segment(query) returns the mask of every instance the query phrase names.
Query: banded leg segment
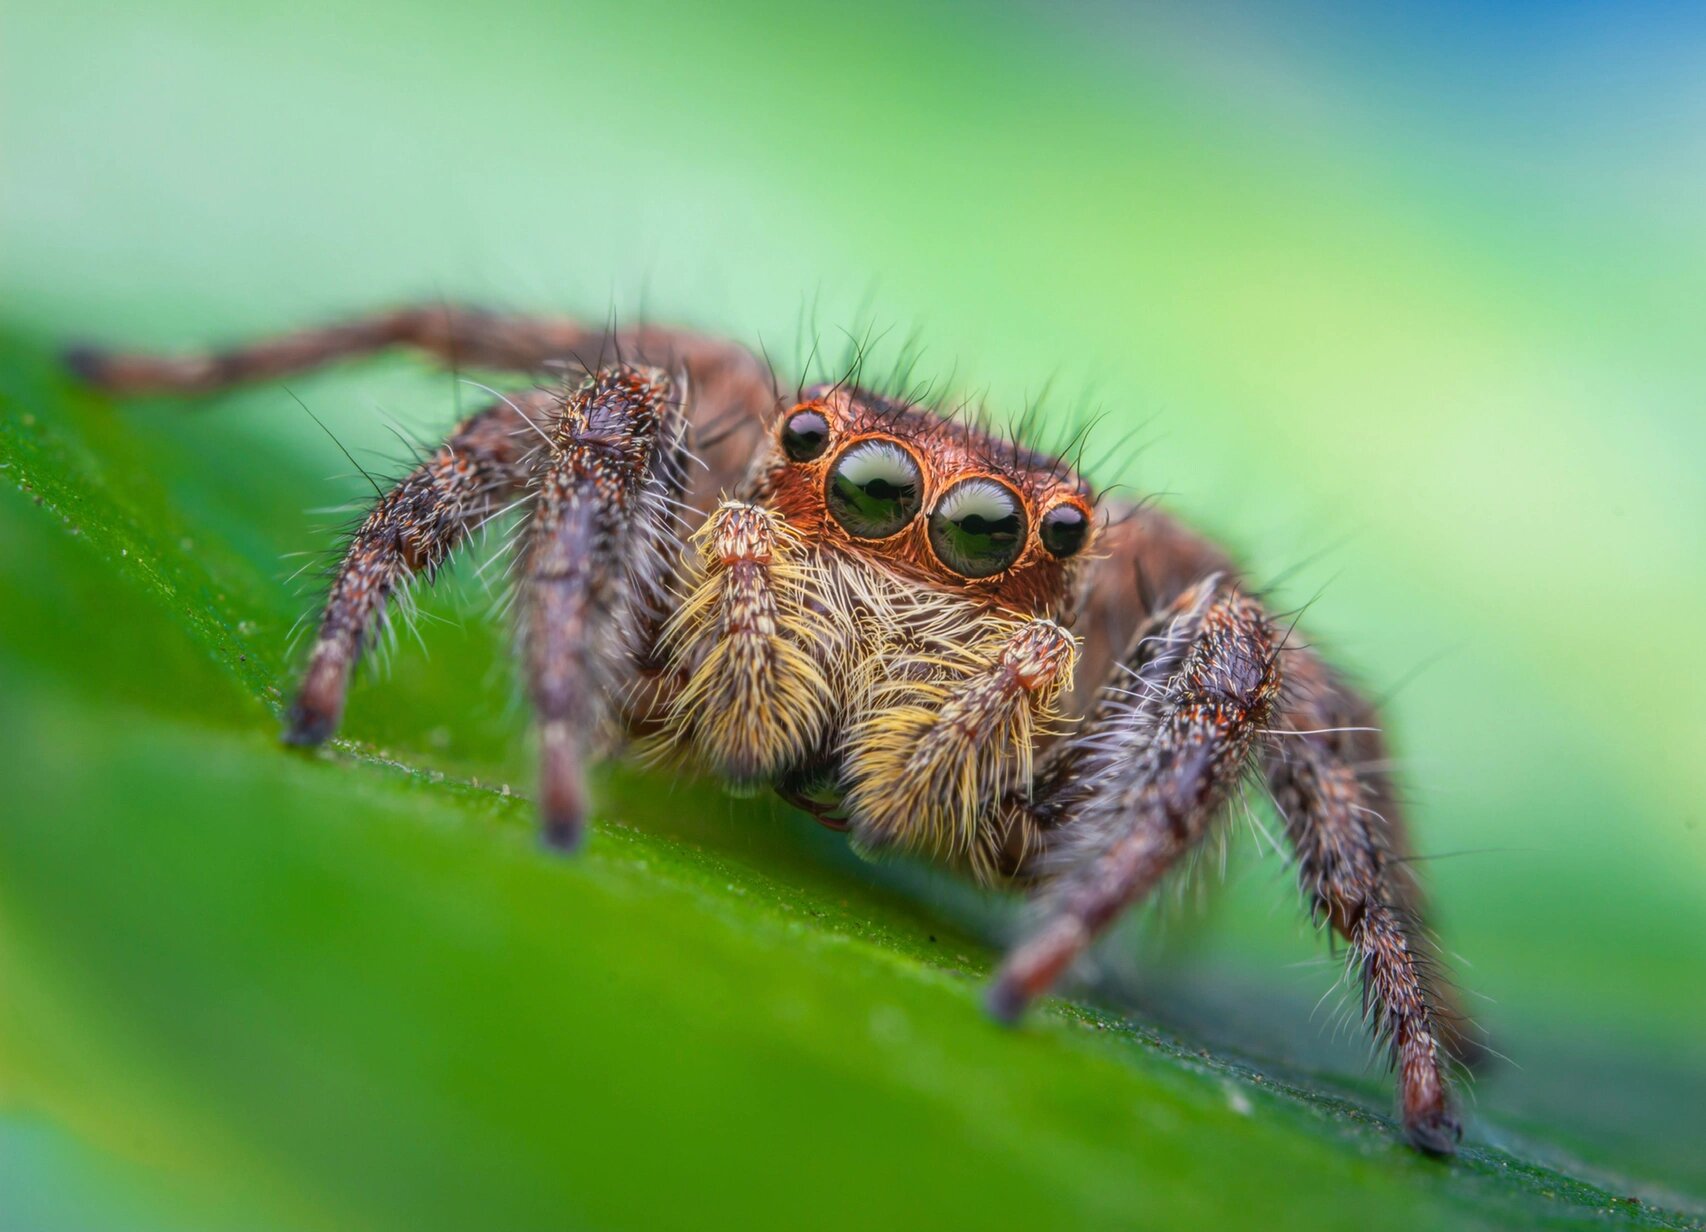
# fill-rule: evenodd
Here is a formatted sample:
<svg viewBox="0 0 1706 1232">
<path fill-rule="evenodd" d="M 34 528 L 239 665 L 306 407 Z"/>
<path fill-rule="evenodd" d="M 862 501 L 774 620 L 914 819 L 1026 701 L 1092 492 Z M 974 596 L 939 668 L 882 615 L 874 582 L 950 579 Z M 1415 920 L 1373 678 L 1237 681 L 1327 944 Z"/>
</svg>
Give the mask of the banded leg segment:
<svg viewBox="0 0 1706 1232">
<path fill-rule="evenodd" d="M 75 347 L 66 354 L 67 365 L 87 383 L 121 396 L 209 394 L 231 386 L 299 375 L 340 361 L 399 346 L 422 349 L 450 364 L 522 371 L 538 370 L 551 359 L 565 359 L 590 346 L 596 351 L 603 335 L 570 321 L 498 315 L 456 306 L 419 305 L 285 334 L 226 349 L 171 356 L 117 352 L 89 347 Z"/>
<path fill-rule="evenodd" d="M 503 314 L 455 305 L 425 303 L 221 350 L 162 357 L 78 346 L 65 354 L 66 365 L 86 383 L 120 396 L 209 394 L 234 385 L 299 375 L 341 361 L 401 346 L 421 350 L 451 366 L 561 375 L 563 368 L 588 372 L 629 364 L 687 373 L 697 454 L 709 470 L 694 487 L 694 498 L 702 509 L 740 479 L 751 453 L 752 435 L 777 401 L 775 377 L 766 363 L 738 343 L 681 329 L 649 325 L 612 330 L 561 317 Z"/>
<path fill-rule="evenodd" d="M 524 485 L 527 419 L 544 414 L 551 399 L 542 396 L 495 405 L 462 423 L 428 460 L 382 497 L 355 532 L 334 575 L 304 680 L 288 713 L 284 739 L 291 744 L 313 747 L 331 735 L 341 718 L 352 670 L 385 618 L 387 605 L 418 575 L 429 581 L 453 551 Z"/>
<path fill-rule="evenodd" d="M 1431 1154 L 1452 1154 L 1462 1132 L 1450 1106 L 1446 1064 L 1448 1052 L 1472 1053 L 1477 1046 L 1437 978 L 1435 954 L 1420 921 L 1420 892 L 1409 872 L 1405 837 L 1386 770 L 1387 752 L 1370 707 L 1338 681 L 1312 655 L 1299 651 L 1287 686 L 1288 702 L 1279 737 L 1267 754 L 1266 777 L 1297 857 L 1299 881 L 1316 915 L 1349 942 L 1352 968 L 1361 976 L 1364 1015 L 1389 1046 L 1398 1077 L 1403 1124 L 1412 1144 Z"/>
<path fill-rule="evenodd" d="M 294 332 L 227 349 L 170 356 L 121 352 L 91 347 L 75 347 L 66 352 L 66 365 L 87 383 L 120 396 L 208 394 L 235 385 L 283 378 L 398 346 L 418 348 L 450 365 L 535 373 L 556 365 L 576 365 L 588 371 L 624 363 L 687 367 L 701 383 L 709 382 L 736 396 L 728 401 L 756 398 L 766 407 L 776 396 L 770 372 L 753 354 L 737 344 L 688 331 L 656 326 L 611 330 L 562 317 L 495 313 L 461 305 L 421 304 Z"/>
<path fill-rule="evenodd" d="M 541 805 L 547 842 L 571 850 L 580 840 L 587 809 L 582 767 L 594 736 L 636 653 L 648 646 L 668 583 L 677 503 L 685 478 L 685 423 L 672 379 L 658 369 L 621 367 L 600 371 L 547 421 L 548 449 L 541 464 L 525 552 L 527 672 L 541 738 Z"/>
<path fill-rule="evenodd" d="M 1278 652 L 1267 617 L 1253 600 L 1212 580 L 1182 595 L 1160 640 L 1140 636 L 1126 657 L 1135 669 L 1127 690 L 1111 687 L 1096 718 L 1071 743 L 1078 746 L 1077 773 L 1089 777 L 1057 824 L 1047 864 L 1062 870 L 1043 886 L 1041 924 L 1007 956 L 988 995 L 992 1014 L 1012 1021 L 1056 982 L 1071 964 L 1125 909 L 1146 895 L 1175 863 L 1201 840 L 1241 777 L 1279 692 Z"/>
</svg>

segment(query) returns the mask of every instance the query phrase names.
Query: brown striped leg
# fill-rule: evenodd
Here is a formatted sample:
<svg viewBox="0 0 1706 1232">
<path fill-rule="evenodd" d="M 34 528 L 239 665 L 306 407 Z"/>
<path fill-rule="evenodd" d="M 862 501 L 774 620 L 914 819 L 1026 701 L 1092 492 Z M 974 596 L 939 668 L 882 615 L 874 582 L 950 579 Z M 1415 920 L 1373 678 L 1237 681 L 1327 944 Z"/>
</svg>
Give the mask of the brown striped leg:
<svg viewBox="0 0 1706 1232">
<path fill-rule="evenodd" d="M 1420 895 L 1409 870 L 1403 829 L 1387 771 L 1388 755 L 1371 707 L 1344 687 L 1307 651 L 1288 655 L 1287 698 L 1278 736 L 1265 759 L 1268 782 L 1298 860 L 1300 882 L 1318 918 L 1327 921 L 1350 945 L 1352 967 L 1362 978 L 1364 1015 L 1389 1046 L 1398 1075 L 1403 1125 L 1410 1141 L 1426 1153 L 1453 1154 L 1462 1131 L 1451 1109 L 1446 1071 L 1447 1052 L 1473 1052 L 1473 1037 L 1437 980 L 1435 954 L 1419 919 Z"/>
<path fill-rule="evenodd" d="M 418 575 L 429 581 L 457 546 L 522 488 L 527 439 L 533 435 L 525 418 L 546 414 L 549 399 L 537 396 L 495 405 L 462 423 L 436 452 L 379 500 L 354 534 L 334 576 L 303 683 L 287 715 L 285 742 L 306 746 L 318 745 L 334 732 L 341 716 L 352 669 L 385 618 L 387 604 Z"/>
<path fill-rule="evenodd" d="M 625 362 L 688 367 L 697 386 L 713 385 L 724 403 L 747 401 L 768 408 L 776 394 L 768 367 L 740 345 L 682 330 L 647 325 L 613 332 L 566 318 L 495 313 L 458 305 L 423 304 L 290 333 L 227 349 L 174 356 L 138 354 L 79 346 L 66 352 L 66 364 L 87 383 L 121 396 L 210 393 L 234 385 L 298 375 L 343 360 L 399 346 L 418 348 L 452 365 L 536 373 L 554 364 L 574 364 L 589 368 Z"/>
<path fill-rule="evenodd" d="M 1059 870 L 1042 885 L 1042 923 L 1007 956 L 988 995 L 993 1015 L 1011 1021 L 1048 989 L 1107 926 L 1154 887 L 1163 875 L 1202 838 L 1241 777 L 1279 691 L 1278 656 L 1270 623 L 1255 601 L 1211 578 L 1180 597 L 1165 631 L 1151 638 L 1138 637 L 1125 659 L 1133 674 L 1112 683 L 1092 721 L 1075 737 L 1077 786 L 1065 812 L 1055 817 L 1047 866 Z"/>
<path fill-rule="evenodd" d="M 567 318 L 496 313 L 457 305 L 431 304 L 411 306 L 222 350 L 162 357 L 79 346 L 65 353 L 66 366 L 88 384 L 121 396 L 210 393 L 238 384 L 283 378 L 398 346 L 419 349 L 452 366 L 559 375 L 564 368 L 587 371 L 625 363 L 685 372 L 691 394 L 695 453 L 706 466 L 692 486 L 691 500 L 703 510 L 744 474 L 759 426 L 776 405 L 778 394 L 774 374 L 764 361 L 736 342 L 675 328 L 648 325 L 612 330 Z"/>
<path fill-rule="evenodd" d="M 550 442 L 540 463 L 524 562 L 527 671 L 541 737 L 541 806 L 546 842 L 566 851 L 579 843 L 587 813 L 582 764 L 610 703 L 624 683 L 634 654 L 649 644 L 662 611 L 678 522 L 672 507 L 685 481 L 684 418 L 672 378 L 658 369 L 621 367 L 601 371 L 567 399 L 543 427 Z"/>
</svg>

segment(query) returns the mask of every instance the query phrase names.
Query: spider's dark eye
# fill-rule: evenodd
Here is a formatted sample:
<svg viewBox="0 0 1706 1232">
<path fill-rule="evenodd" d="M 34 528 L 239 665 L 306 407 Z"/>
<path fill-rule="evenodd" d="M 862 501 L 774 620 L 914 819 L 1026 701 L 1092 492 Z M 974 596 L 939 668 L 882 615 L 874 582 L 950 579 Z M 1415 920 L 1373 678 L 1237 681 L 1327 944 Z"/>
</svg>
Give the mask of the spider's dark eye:
<svg viewBox="0 0 1706 1232">
<path fill-rule="evenodd" d="M 1072 504 L 1059 504 L 1043 515 L 1039 529 L 1039 537 L 1045 549 L 1056 558 L 1069 557 L 1081 549 L 1085 543 L 1090 525 L 1088 516 L 1081 508 Z"/>
<path fill-rule="evenodd" d="M 1022 552 L 1027 532 L 1026 516 L 1017 495 L 1004 484 L 985 478 L 971 478 L 955 484 L 942 495 L 928 521 L 929 540 L 939 560 L 956 572 L 973 579 L 995 575 L 1010 567 Z"/>
<path fill-rule="evenodd" d="M 898 532 L 911 522 L 921 507 L 922 477 L 917 463 L 905 449 L 889 440 L 869 439 L 850 446 L 837 460 L 829 477 L 825 500 L 833 516 L 849 534 L 862 539 L 884 539 Z"/>
<path fill-rule="evenodd" d="M 781 442 L 786 455 L 795 462 L 805 462 L 816 458 L 822 454 L 827 447 L 830 435 L 829 423 L 821 412 L 811 409 L 802 409 L 791 414 L 784 423 L 781 432 Z"/>
</svg>

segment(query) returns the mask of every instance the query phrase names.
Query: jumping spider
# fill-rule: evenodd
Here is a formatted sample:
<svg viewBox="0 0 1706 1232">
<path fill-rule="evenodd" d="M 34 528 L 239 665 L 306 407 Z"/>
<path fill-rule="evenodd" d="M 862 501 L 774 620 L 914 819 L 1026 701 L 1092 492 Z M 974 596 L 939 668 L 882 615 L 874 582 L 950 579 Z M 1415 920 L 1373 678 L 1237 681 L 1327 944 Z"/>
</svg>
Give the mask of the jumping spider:
<svg viewBox="0 0 1706 1232">
<path fill-rule="evenodd" d="M 337 727 L 352 669 L 402 587 L 434 574 L 471 531 L 516 502 L 528 511 L 519 542 L 526 674 L 538 722 L 543 834 L 558 849 L 577 845 L 588 809 L 582 765 L 610 733 L 717 772 L 739 786 L 767 784 L 866 848 L 917 851 L 985 881 L 1036 887 L 1039 924 L 1006 957 L 987 997 L 991 1013 L 1010 1021 L 1050 988 L 1089 944 L 1201 841 L 1247 774 L 1260 774 L 1276 802 L 1312 912 L 1347 941 L 1372 1027 L 1390 1046 L 1408 1141 L 1429 1154 L 1451 1154 L 1461 1134 L 1448 1097 L 1448 1056 L 1472 1045 L 1433 969 L 1385 750 L 1372 707 L 1310 649 L 1290 645 L 1226 554 L 1160 511 L 1103 500 L 1065 463 L 911 403 L 838 382 L 780 396 L 770 367 L 740 345 L 673 329 L 600 330 L 572 322 L 432 307 L 402 310 L 214 354 L 169 359 L 78 350 L 69 362 L 87 382 L 118 394 L 203 393 L 405 344 L 456 365 L 556 376 L 550 386 L 502 397 L 455 428 L 441 448 L 381 498 L 354 533 L 334 578 L 284 740 L 317 746 Z"/>
</svg>

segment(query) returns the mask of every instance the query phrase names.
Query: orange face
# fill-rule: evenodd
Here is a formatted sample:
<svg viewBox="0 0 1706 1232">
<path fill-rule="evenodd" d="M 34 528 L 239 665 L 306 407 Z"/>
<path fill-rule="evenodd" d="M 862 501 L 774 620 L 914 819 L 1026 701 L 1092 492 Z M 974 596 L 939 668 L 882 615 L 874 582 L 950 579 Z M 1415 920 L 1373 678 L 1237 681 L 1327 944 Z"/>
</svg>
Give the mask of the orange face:
<svg viewBox="0 0 1706 1232">
<path fill-rule="evenodd" d="M 1096 529 L 1088 486 L 1065 465 L 965 424 L 855 389 L 831 386 L 811 389 L 776 421 L 758 480 L 758 495 L 808 539 L 890 568 L 941 589 L 988 601 L 993 606 L 1040 616 L 1068 614 L 1079 562 L 1091 548 Z"/>
</svg>

